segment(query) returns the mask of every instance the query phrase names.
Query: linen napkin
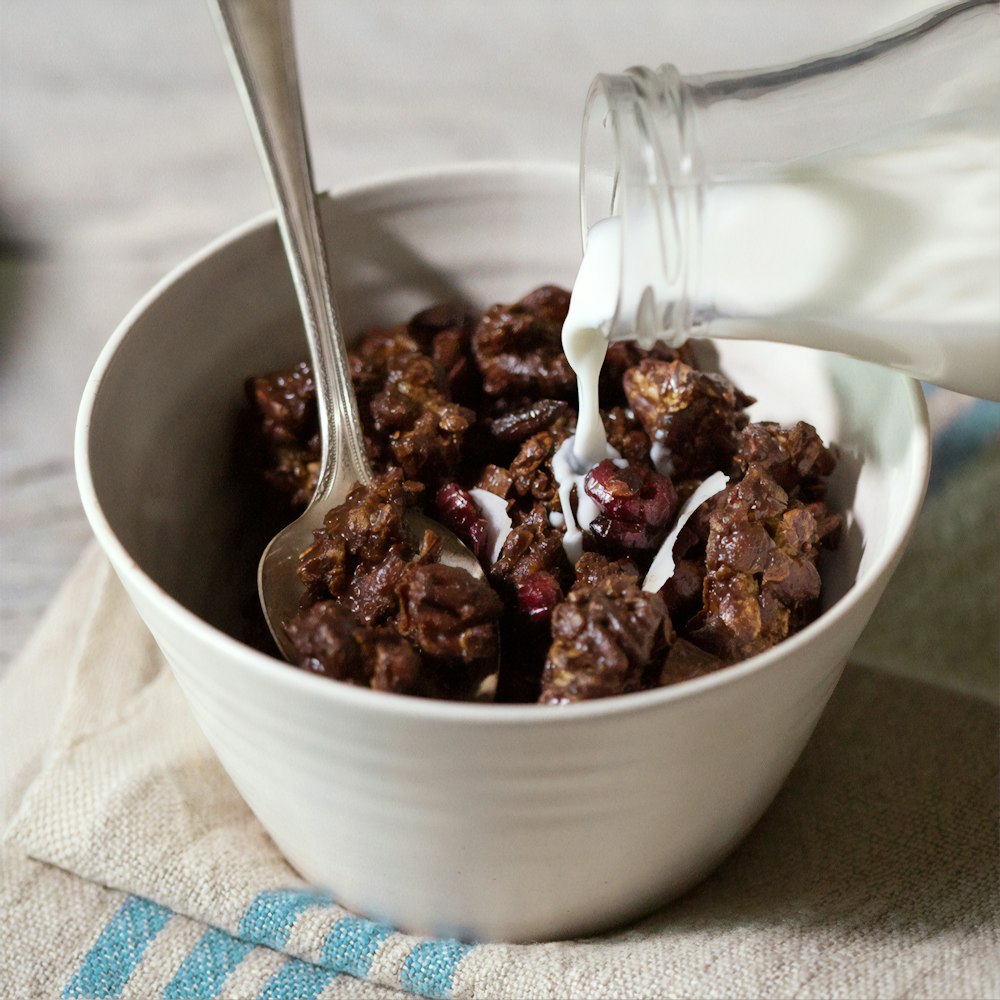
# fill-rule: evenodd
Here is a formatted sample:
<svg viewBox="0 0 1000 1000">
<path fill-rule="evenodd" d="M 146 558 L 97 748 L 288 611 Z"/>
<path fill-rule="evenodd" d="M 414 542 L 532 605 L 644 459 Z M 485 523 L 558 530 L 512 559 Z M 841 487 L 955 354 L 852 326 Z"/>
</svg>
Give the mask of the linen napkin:
<svg viewBox="0 0 1000 1000">
<path fill-rule="evenodd" d="M 997 410 L 969 402 L 952 414 L 945 396 L 939 444 L 959 420 L 966 428 L 944 453 L 954 467 L 939 475 L 913 546 L 812 739 L 772 808 L 734 854 L 701 886 L 641 922 L 592 939 L 520 945 L 476 944 L 414 937 L 348 912 L 307 885 L 289 867 L 240 798 L 200 734 L 168 669 L 102 555 L 90 549 L 64 586 L 0 690 L 0 822 L 8 825 L 0 859 L 0 995 L 15 997 L 315 998 L 350 997 L 988 997 L 1000 995 L 1000 893 L 998 889 L 998 717 L 996 701 Z M 935 594 L 963 572 L 952 561 L 965 563 L 963 593 Z M 981 586 L 966 585 L 973 565 Z"/>
</svg>

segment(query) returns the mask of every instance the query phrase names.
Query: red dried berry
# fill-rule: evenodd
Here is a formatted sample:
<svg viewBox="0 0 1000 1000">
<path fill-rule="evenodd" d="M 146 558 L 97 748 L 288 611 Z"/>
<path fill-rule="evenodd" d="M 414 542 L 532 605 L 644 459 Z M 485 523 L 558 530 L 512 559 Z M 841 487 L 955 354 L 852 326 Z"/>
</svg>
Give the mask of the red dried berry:
<svg viewBox="0 0 1000 1000">
<path fill-rule="evenodd" d="M 614 519 L 601 514 L 590 523 L 590 532 L 601 544 L 597 547 L 603 552 L 618 554 L 620 552 L 632 550 L 647 550 L 656 548 L 662 539 L 664 532 L 660 529 L 654 529 L 647 525 Z"/>
<path fill-rule="evenodd" d="M 596 503 L 601 513 L 591 524 L 591 532 L 598 538 L 614 547 L 624 549 L 649 549 L 659 544 L 677 510 L 677 493 L 670 479 L 642 466 L 631 464 L 621 468 L 613 460 L 604 460 L 587 473 L 584 483 L 584 490 Z"/>
<path fill-rule="evenodd" d="M 564 596 L 560 584 L 550 572 L 538 571 L 525 578 L 517 587 L 517 597 L 519 609 L 533 621 L 549 621 L 555 607 L 564 600 Z"/>
<path fill-rule="evenodd" d="M 435 503 L 441 523 L 455 533 L 470 549 L 481 562 L 486 558 L 488 543 L 488 522 L 482 515 L 468 492 L 456 483 L 448 483 L 439 488 L 435 496 Z"/>
<path fill-rule="evenodd" d="M 670 479 L 651 470 L 632 464 L 622 467 L 609 459 L 600 463 L 589 472 L 585 480 L 585 490 L 598 505 L 602 513 L 613 518 L 648 524 L 652 526 L 661 526 L 669 522 L 675 512 L 677 504 L 677 494 Z"/>
</svg>

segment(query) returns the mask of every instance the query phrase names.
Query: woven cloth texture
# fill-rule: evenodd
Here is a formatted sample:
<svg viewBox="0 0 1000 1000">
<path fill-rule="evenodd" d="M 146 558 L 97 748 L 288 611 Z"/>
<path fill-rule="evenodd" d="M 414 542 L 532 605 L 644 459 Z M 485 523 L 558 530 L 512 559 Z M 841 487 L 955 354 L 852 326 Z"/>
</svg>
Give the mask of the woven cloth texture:
<svg viewBox="0 0 1000 1000">
<path fill-rule="evenodd" d="M 0 820 L 6 827 L 0 875 L 0 997 L 382 997 L 1000 997 L 1000 907 L 997 824 L 1000 812 L 995 600 L 997 450 L 994 428 L 932 492 L 913 544 L 812 739 L 771 809 L 736 852 L 701 886 L 645 920 L 597 938 L 526 945 L 478 944 L 416 938 L 349 913 L 305 884 L 284 861 L 214 758 L 167 667 L 103 556 L 94 547 L 82 558 L 0 690 Z M 957 560 L 984 568 L 953 595 L 958 615 L 926 579 L 962 580 Z"/>
</svg>

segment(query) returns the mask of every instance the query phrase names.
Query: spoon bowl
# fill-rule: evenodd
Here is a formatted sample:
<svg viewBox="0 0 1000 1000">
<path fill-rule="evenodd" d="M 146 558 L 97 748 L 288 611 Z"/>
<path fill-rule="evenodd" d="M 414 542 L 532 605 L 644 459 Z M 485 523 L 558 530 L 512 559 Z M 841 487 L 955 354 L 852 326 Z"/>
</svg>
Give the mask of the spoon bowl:
<svg viewBox="0 0 1000 1000">
<path fill-rule="evenodd" d="M 372 473 L 365 454 L 362 432 L 342 331 L 336 315 L 325 244 L 317 207 L 293 43 L 289 0 L 212 0 L 211 4 L 233 78 L 237 85 L 272 195 L 284 247 L 293 278 L 309 347 L 317 398 L 321 444 L 321 463 L 314 494 L 306 511 L 268 544 L 258 565 L 258 594 L 271 634 L 285 658 L 294 662 L 298 657 L 283 628 L 299 607 L 304 590 L 295 573 L 299 556 L 308 549 L 328 510 L 344 502 L 354 486 L 370 484 Z M 440 537 L 439 560 L 483 579 L 484 573 L 476 557 L 453 533 L 412 508 L 405 513 L 405 528 L 417 549 L 428 530 Z"/>
<path fill-rule="evenodd" d="M 299 557 L 313 543 L 315 530 L 322 526 L 326 511 L 346 499 L 346 493 L 333 492 L 322 496 L 317 493 L 306 511 L 277 534 L 266 547 L 258 566 L 258 591 L 271 633 L 283 656 L 290 661 L 296 661 L 297 654 L 282 625 L 297 612 L 303 595 L 303 587 L 295 573 Z M 441 540 L 440 561 L 464 569 L 472 575 L 483 579 L 484 574 L 478 559 L 452 532 L 418 511 L 411 509 L 406 512 L 404 526 L 414 548 L 418 550 L 426 531 L 434 532 Z"/>
</svg>

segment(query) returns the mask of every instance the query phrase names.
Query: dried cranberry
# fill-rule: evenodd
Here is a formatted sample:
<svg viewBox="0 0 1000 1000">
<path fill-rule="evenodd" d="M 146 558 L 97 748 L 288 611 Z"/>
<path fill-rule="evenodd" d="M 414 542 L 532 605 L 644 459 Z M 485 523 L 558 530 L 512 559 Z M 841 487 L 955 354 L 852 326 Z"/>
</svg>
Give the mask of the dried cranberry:
<svg viewBox="0 0 1000 1000">
<path fill-rule="evenodd" d="M 447 483 L 438 490 L 435 496 L 435 502 L 441 523 L 455 533 L 481 561 L 486 558 L 488 542 L 488 524 L 475 504 L 470 494 L 456 483 Z"/>
<path fill-rule="evenodd" d="M 545 571 L 537 571 L 517 585 L 517 599 L 520 610 L 534 621 L 548 621 L 554 609 L 564 598 L 560 584 L 552 574 Z"/>
<path fill-rule="evenodd" d="M 602 515 L 591 521 L 590 532 L 598 547 L 603 551 L 614 552 L 636 550 L 650 550 L 656 548 L 663 536 L 663 531 L 644 524 L 612 519 Z"/>
<path fill-rule="evenodd" d="M 585 478 L 584 489 L 602 512 L 591 524 L 591 531 L 597 538 L 607 542 L 613 547 L 628 549 L 646 549 L 654 547 L 661 541 L 666 528 L 675 515 L 677 504 L 677 495 L 671 479 L 637 465 L 617 466 L 613 460 L 605 460 L 593 468 Z"/>
</svg>

